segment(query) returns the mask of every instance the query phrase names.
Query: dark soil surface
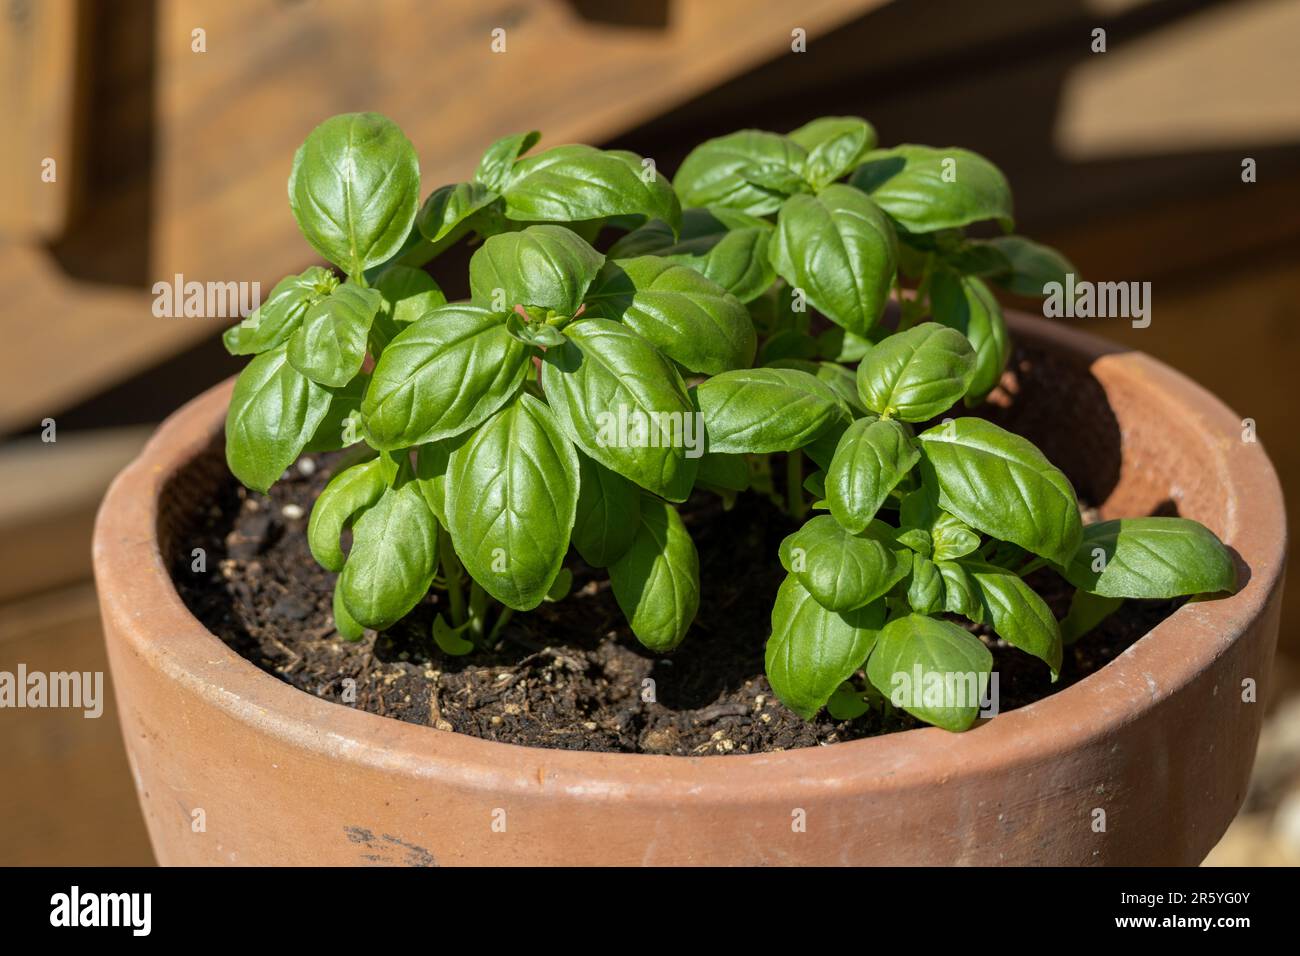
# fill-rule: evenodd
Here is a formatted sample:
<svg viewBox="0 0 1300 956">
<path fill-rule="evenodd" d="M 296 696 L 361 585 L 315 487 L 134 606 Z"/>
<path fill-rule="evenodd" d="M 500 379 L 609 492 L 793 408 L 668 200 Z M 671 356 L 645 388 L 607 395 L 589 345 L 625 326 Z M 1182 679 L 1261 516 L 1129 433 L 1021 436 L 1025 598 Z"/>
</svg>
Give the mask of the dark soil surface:
<svg viewBox="0 0 1300 956">
<path fill-rule="evenodd" d="M 331 460 L 306 458 L 266 495 L 248 492 L 231 479 L 206 513 L 195 515 L 180 555 L 202 546 L 210 556 L 207 573 L 193 573 L 187 559 L 172 569 L 178 589 L 193 613 L 235 651 L 268 673 L 310 694 L 393 718 L 510 743 L 565 749 L 695 755 L 761 752 L 820 745 L 921 726 L 902 711 L 884 718 L 873 713 L 845 723 L 824 715 L 807 723 L 776 700 L 763 674 L 764 645 L 769 631 L 771 601 L 785 573 L 775 557 L 780 540 L 794 528 L 783 514 L 760 495 L 743 495 L 730 512 L 711 494 L 698 492 L 682 511 L 701 555 L 703 600 L 698 619 L 685 643 L 669 656 L 656 656 L 639 645 L 626 627 L 604 574 L 571 557 L 575 591 L 565 600 L 513 618 L 494 652 L 455 658 L 441 653 L 429 634 L 441 595 L 436 592 L 391 631 L 350 644 L 335 634 L 330 607 L 335 575 L 320 569 L 308 550 L 305 529 L 312 502 L 330 475 Z M 1103 666 L 1172 612 L 1177 602 L 1132 602 L 1067 651 L 1060 681 L 1053 686 L 1043 663 L 984 634 L 999 676 L 1000 708 L 1007 711 L 1058 691 Z M 1029 579 L 1061 617 L 1068 606 L 1068 590 L 1052 571 L 1040 571 Z"/>
</svg>

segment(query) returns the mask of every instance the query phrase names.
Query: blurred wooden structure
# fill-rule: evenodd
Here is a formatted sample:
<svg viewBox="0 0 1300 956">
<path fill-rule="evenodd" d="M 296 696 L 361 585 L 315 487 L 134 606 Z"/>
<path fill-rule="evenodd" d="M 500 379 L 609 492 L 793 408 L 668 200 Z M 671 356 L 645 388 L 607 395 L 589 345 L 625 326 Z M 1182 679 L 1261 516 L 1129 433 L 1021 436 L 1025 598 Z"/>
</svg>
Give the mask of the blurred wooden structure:
<svg viewBox="0 0 1300 956">
<path fill-rule="evenodd" d="M 507 132 L 541 128 L 545 145 L 577 140 L 636 148 L 671 172 L 694 141 L 747 125 L 786 130 L 824 112 L 867 115 L 886 141 L 957 142 L 985 153 L 1009 173 L 1024 231 L 1062 247 L 1088 277 L 1153 281 L 1155 314 L 1150 329 L 1099 320 L 1093 330 L 1172 362 L 1254 420 L 1288 487 L 1293 520 L 1300 519 L 1300 410 L 1279 391 L 1300 359 L 1300 98 L 1300 4 L 1283 0 L 1006 0 L 971 11 L 969 0 L 634 0 L 382 0 L 13 0 L 0 13 L 0 103 L 11 123 L 0 145 L 0 317 L 5 335 L 5 377 L 0 383 L 0 435 L 29 431 L 47 416 L 126 421 L 143 389 L 177 403 L 219 375 L 216 320 L 154 318 L 150 286 L 179 272 L 189 279 L 270 282 L 313 261 L 288 211 L 284 187 L 293 150 L 315 123 L 337 111 L 375 109 L 395 118 L 418 147 L 425 190 L 470 174 L 484 145 Z M 0 668 L 103 669 L 102 648 L 86 581 L 92 511 L 109 477 L 144 437 L 137 429 L 102 433 L 61 431 L 54 446 L 29 437 L 0 451 L 0 529 L 8 543 L 0 561 Z M 57 712 L 0 713 L 0 759 L 24 784 L 0 793 L 0 863 L 126 863 L 148 858 L 113 716 L 90 721 Z M 1289 600 L 1282 644 L 1300 656 L 1300 599 Z M 1242 158 L 1258 159 L 1258 183 L 1241 182 Z M 1107 53 L 1090 51 L 1095 28 L 1107 30 Z M 807 53 L 791 52 L 793 30 L 807 31 Z M 43 159 L 56 159 L 56 182 L 41 181 Z M 507 52 L 492 52 L 500 28 Z"/>
<path fill-rule="evenodd" d="M 49 0 L 41 4 L 10 4 L 5 28 L 0 31 L 0 67 L 4 72 L 0 90 L 0 111 L 7 119 L 7 147 L 0 152 L 0 235 L 11 241 L 39 241 L 58 237 L 66 227 L 73 195 L 57 181 L 58 163 L 74 155 L 80 145 L 74 136 L 83 118 L 78 107 L 84 97 L 84 71 L 78 67 L 79 21 L 76 0 Z"/>
<path fill-rule="evenodd" d="M 0 537 L 8 543 L 0 560 L 0 608 L 8 601 L 87 581 L 92 569 L 88 535 L 100 500 L 109 482 L 136 454 L 147 436 L 147 428 L 120 428 L 68 434 L 49 443 L 37 436 L 0 445 L 0 473 L 3 477 L 5 493 L 0 498 Z"/>
<path fill-rule="evenodd" d="M 1294 97 L 1300 6 L 1281 0 L 1209 4 L 1201 0 L 1005 0 L 971 17 L 962 0 L 887 3 L 875 0 L 645 0 L 616 4 L 570 0 L 421 2 L 154 0 L 27 0 L 9 5 L 0 38 L 6 80 L 0 102 L 16 121 L 0 152 L 0 300 L 12 316 L 40 316 L 41 335 L 17 336 L 8 357 L 13 377 L 0 404 L 0 432 L 28 426 L 217 333 L 212 320 L 154 318 L 149 287 L 178 273 L 191 279 L 271 282 L 309 261 L 285 202 L 284 184 L 293 150 L 316 121 L 337 111 L 378 108 L 398 120 L 418 147 L 426 189 L 467 176 L 486 142 L 519 128 L 540 128 L 547 143 L 607 140 L 649 123 L 636 145 L 670 169 L 690 139 L 739 120 L 775 127 L 804 120 L 812 108 L 866 111 L 889 141 L 935 135 L 986 149 L 1010 171 L 1022 205 L 1039 221 L 1068 221 L 1134 199 L 1138 190 L 1204 187 L 1211 151 L 1244 143 L 1271 148 L 1300 139 L 1300 100 Z M 1108 52 L 1090 53 L 1091 30 L 1107 29 Z M 790 52 L 795 29 L 808 32 L 808 53 Z M 57 160 L 57 181 L 40 180 L 44 159 Z M 1174 158 L 1189 151 L 1205 158 L 1191 164 Z M 1122 167 L 1135 154 L 1154 160 Z M 506 52 L 492 50 L 497 29 Z"/>
<path fill-rule="evenodd" d="M 0 430 L 20 426 L 89 395 L 214 332 L 211 321 L 153 318 L 148 288 L 179 273 L 192 280 L 271 281 L 304 265 L 305 247 L 288 212 L 285 185 L 293 152 L 313 126 L 335 112 L 374 109 L 393 117 L 417 146 L 426 189 L 468 177 L 486 145 L 504 134 L 539 127 L 549 143 L 601 141 L 789 49 L 794 27 L 813 39 L 885 0 L 804 0 L 795 10 L 780 0 L 639 0 L 629 3 L 386 0 L 382 3 L 182 0 L 103 3 L 52 0 L 10 4 L 4 37 L 8 93 L 24 122 L 6 149 L 4 248 L 0 260 L 0 299 L 14 315 L 43 316 L 43 335 L 19 338 L 9 359 L 18 377 L 0 408 Z M 58 159 L 58 182 L 40 182 L 40 161 L 50 155 Z M 68 220 L 73 194 L 87 197 L 81 216 Z M 76 375 L 62 374 L 67 354 L 79 354 Z M 54 242 L 53 257 L 30 243 L 34 237 Z M 75 90 L 88 90 L 90 103 L 72 103 Z"/>
<path fill-rule="evenodd" d="M 107 675 L 107 662 L 93 586 L 87 582 L 0 606 L 0 669 L 13 673 L 20 661 L 31 671 L 104 671 L 104 710 L 100 717 L 87 719 L 80 710 L 52 709 L 0 712 L 0 766 L 4 767 L 6 785 L 0 788 L 0 866 L 30 865 L 150 865 L 152 854 L 136 799 Z"/>
</svg>

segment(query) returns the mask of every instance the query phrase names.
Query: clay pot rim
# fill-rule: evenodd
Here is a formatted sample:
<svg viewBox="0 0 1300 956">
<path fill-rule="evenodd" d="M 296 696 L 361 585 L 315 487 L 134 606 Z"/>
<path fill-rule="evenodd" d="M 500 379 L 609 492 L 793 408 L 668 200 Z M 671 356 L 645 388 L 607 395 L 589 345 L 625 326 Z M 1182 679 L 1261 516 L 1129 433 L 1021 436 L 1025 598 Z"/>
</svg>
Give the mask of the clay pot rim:
<svg viewBox="0 0 1300 956">
<path fill-rule="evenodd" d="M 171 582 L 157 539 L 158 497 L 170 474 L 206 449 L 221 430 L 233 380 L 211 388 L 165 420 L 137 458 L 114 480 L 99 511 L 94 534 L 94 564 L 102 608 L 130 649 L 230 717 L 330 760 L 347 760 L 420 778 L 453 774 L 488 791 L 534 790 L 559 773 L 567 792 L 624 799 L 635 789 L 639 798 L 728 802 L 743 788 L 778 800 L 820 789 L 894 790 L 933 785 L 968 772 L 997 773 L 1041 762 L 1109 734 L 1184 686 L 1228 649 L 1262 611 L 1283 574 L 1286 537 L 1283 495 L 1275 473 L 1261 446 L 1240 443 L 1241 420 L 1208 391 L 1144 353 L 1128 351 L 1071 328 L 1012 313 L 1007 317 L 1016 337 L 1089 364 L 1104 363 L 1108 379 L 1125 378 L 1151 400 L 1150 414 L 1191 416 L 1210 435 L 1211 467 L 1229 492 L 1222 534 L 1250 569 L 1250 581 L 1236 595 L 1215 601 L 1187 603 L 1104 668 L 1062 691 L 957 735 L 931 727 L 824 746 L 758 754 L 695 757 L 554 750 L 497 742 L 399 721 L 323 700 L 275 679 L 238 655 L 189 613 Z"/>
</svg>

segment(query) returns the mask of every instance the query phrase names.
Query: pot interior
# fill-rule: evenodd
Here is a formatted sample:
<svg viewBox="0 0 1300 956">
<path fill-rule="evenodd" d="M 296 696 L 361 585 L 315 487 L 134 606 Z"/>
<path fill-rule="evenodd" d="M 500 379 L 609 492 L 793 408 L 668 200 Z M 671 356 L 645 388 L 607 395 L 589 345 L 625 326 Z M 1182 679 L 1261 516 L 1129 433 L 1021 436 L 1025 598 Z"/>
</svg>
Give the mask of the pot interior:
<svg viewBox="0 0 1300 956">
<path fill-rule="evenodd" d="M 1212 446 L 1211 430 L 1156 388 L 1137 388 L 1132 375 L 1107 375 L 1108 356 L 1097 359 L 1045 349 L 1032 341 L 1017 348 L 1002 385 L 978 413 L 1031 440 L 1070 478 L 1081 500 L 1099 508 L 1104 519 L 1155 515 L 1193 517 L 1224 537 L 1229 483 L 1213 464 L 1219 456 Z"/>
</svg>

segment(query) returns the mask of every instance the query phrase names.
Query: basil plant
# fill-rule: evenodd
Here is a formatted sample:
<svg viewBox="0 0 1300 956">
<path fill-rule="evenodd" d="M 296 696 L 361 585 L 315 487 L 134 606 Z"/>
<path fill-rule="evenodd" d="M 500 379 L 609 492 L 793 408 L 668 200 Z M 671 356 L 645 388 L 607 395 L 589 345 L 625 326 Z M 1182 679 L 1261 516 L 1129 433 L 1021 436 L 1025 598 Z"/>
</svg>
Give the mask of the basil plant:
<svg viewBox="0 0 1300 956">
<path fill-rule="evenodd" d="M 925 429 L 918 424 L 942 415 L 969 393 L 978 371 L 979 356 L 962 333 L 931 321 L 883 339 L 859 364 L 855 381 L 864 410 L 842 427 L 824 466 L 806 481 L 818 497 L 812 507 L 825 510 L 782 541 L 779 558 L 788 575 L 777 595 L 766 657 L 767 678 L 786 705 L 808 718 L 829 703 L 834 714 L 852 717 L 910 687 L 899 705 L 924 721 L 956 731 L 970 727 L 980 710 L 994 659 L 982 641 L 950 619 L 955 616 L 988 628 L 1008 644 L 1042 661 L 1055 681 L 1061 668 L 1064 643 L 1094 626 L 1125 598 L 1164 598 L 1234 589 L 1236 568 L 1215 535 L 1191 520 L 1158 517 L 1112 520 L 1084 527 L 1072 484 L 1031 442 L 979 417 L 947 417 Z M 1044 565 L 1055 567 L 1077 591 L 1067 619 L 1061 623 L 1024 577 Z M 909 682 L 918 674 L 970 679 L 934 695 Z"/>
<path fill-rule="evenodd" d="M 225 336 L 230 352 L 254 357 L 238 379 L 225 426 L 230 469 L 249 488 L 265 491 L 302 452 L 352 448 L 313 506 L 307 536 L 319 564 L 338 574 L 333 607 L 338 632 L 352 639 L 398 622 L 434 587 L 443 593 L 432 634 L 449 654 L 492 645 L 512 613 L 564 596 L 572 577 L 562 566 L 571 543 L 592 566 L 608 568 L 613 591 L 636 636 L 649 648 L 668 651 L 682 641 L 699 605 L 698 555 L 675 507 L 692 493 L 705 439 L 684 375 L 716 373 L 752 364 L 756 334 L 743 304 L 690 267 L 659 259 L 608 260 L 585 239 L 610 216 L 680 225 L 680 205 L 668 181 L 635 154 L 564 145 L 521 159 L 539 134 L 512 136 L 489 147 L 470 182 L 438 188 L 421 205 L 416 151 L 395 124 L 377 114 L 348 114 L 329 119 L 310 134 L 294 158 L 289 184 L 290 206 L 307 241 L 343 275 L 318 266 L 282 280 L 258 309 Z M 470 261 L 470 301 L 449 302 L 420 265 L 471 234 L 483 239 Z"/>
<path fill-rule="evenodd" d="M 782 542 L 779 558 L 788 575 L 776 596 L 765 662 L 769 682 L 786 705 L 809 720 L 825 706 L 839 719 L 897 705 L 923 721 L 953 730 L 967 729 L 978 715 L 994 662 L 987 646 L 956 619 L 984 626 L 1008 644 L 1041 660 L 1051 681 L 1058 677 L 1065 643 L 1085 634 L 1129 598 L 1168 598 L 1234 590 L 1236 567 L 1220 540 L 1194 520 L 1152 517 L 1101 522 L 1084 529 L 1072 484 L 1032 443 L 978 417 L 944 417 L 957 402 L 977 406 L 1000 381 L 1012 346 L 992 283 L 1018 295 L 1037 295 L 1075 269 L 1058 251 L 1016 235 L 974 239 L 966 228 L 990 222 L 1009 232 L 1014 216 L 1008 180 L 990 161 L 968 150 L 908 145 L 879 150 L 872 126 L 857 117 L 826 117 L 784 135 L 750 129 L 707 141 L 686 157 L 674 182 L 685 210 L 680 240 L 661 222 L 635 230 L 611 249 L 649 251 L 691 263 L 748 303 L 760 334 L 758 369 L 721 373 L 697 388 L 712 451 L 757 454 L 786 450 L 786 510 L 797 519 L 805 518 L 804 491 L 818 513 Z M 1063 622 L 1024 579 L 1042 566 L 1054 567 L 1077 591 Z M 943 677 L 942 693 L 932 694 L 933 682 L 896 694 L 921 675 Z M 889 299 L 898 302 L 898 321 L 881 324 Z M 770 492 L 764 468 L 752 470 Z"/>
<path fill-rule="evenodd" d="M 343 114 L 314 129 L 293 160 L 289 203 L 305 238 L 330 264 L 282 280 L 259 308 L 224 337 L 230 352 L 254 357 L 238 379 L 226 424 L 228 464 L 244 485 L 264 492 L 302 452 L 348 450 L 312 510 L 307 537 L 316 560 L 338 574 L 333 607 L 338 631 L 348 639 L 391 626 L 437 589 L 433 638 L 452 655 L 492 646 L 512 613 L 563 598 L 572 580 L 564 564 L 570 544 L 590 566 L 607 568 L 613 593 L 637 639 L 656 652 L 681 643 L 700 605 L 700 561 L 677 508 L 695 491 L 767 495 L 803 524 L 779 549 L 788 576 L 777 595 L 765 662 L 772 688 L 797 714 L 851 717 L 887 702 L 896 675 L 917 671 L 971 674 L 980 693 L 992 667 L 988 649 L 953 617 L 982 624 L 1058 673 L 1064 642 L 1088 631 L 1126 599 L 1231 591 L 1236 573 L 1226 550 L 1208 530 L 1183 519 L 1143 518 L 1082 527 L 1071 483 L 1030 443 L 979 418 L 940 418 L 959 402 L 975 406 L 998 384 L 1011 347 L 992 284 L 1030 295 L 1073 268 L 1059 253 L 1021 237 L 971 238 L 968 226 L 1013 221 L 1009 186 L 994 165 L 968 150 L 907 146 L 878 150 L 872 127 L 856 117 L 823 117 L 787 135 L 749 130 L 705 142 L 685 159 L 672 185 L 637 154 L 569 144 L 530 154 L 539 134 L 511 135 L 488 148 L 470 181 L 436 188 L 421 204 L 416 152 L 394 123 L 375 114 Z M 467 302 L 450 302 L 422 266 L 459 241 L 474 241 Z M 1059 623 L 1023 577 L 1048 564 L 1079 589 L 1067 618 Z M 956 730 L 972 724 L 979 704 L 921 699 L 898 704 L 923 720 Z M 604 229 L 622 230 L 603 255 L 593 245 Z M 898 321 L 881 322 L 890 301 L 898 302 Z"/>
</svg>

